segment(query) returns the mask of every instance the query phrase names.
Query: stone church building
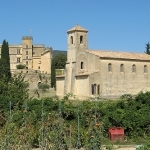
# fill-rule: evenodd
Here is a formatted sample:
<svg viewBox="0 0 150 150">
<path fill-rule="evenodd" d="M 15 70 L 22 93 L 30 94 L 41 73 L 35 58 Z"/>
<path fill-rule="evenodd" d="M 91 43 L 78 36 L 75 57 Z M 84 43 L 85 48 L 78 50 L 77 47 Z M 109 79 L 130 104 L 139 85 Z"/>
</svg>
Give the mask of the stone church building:
<svg viewBox="0 0 150 150">
<path fill-rule="evenodd" d="M 83 98 L 91 97 L 99 95 L 104 98 L 117 98 L 124 94 L 130 94 L 135 95 L 141 91 L 150 91 L 150 55 L 144 54 L 125 52 L 119 52 L 99 50 L 88 50 L 88 30 L 85 29 L 78 25 L 68 31 L 68 44 L 67 59 L 65 71 L 64 75 L 58 76 L 56 78 L 56 94 L 61 97 L 68 93 L 72 93 L 77 96 L 77 98 Z"/>
<path fill-rule="evenodd" d="M 47 73 L 50 74 L 51 72 L 51 66 L 52 52 L 52 48 L 50 47 L 51 48 L 47 47 L 46 49 L 45 45 L 39 44 L 33 44 L 33 37 L 31 36 L 23 36 L 22 39 L 22 44 L 14 45 L 9 45 L 10 64 L 10 68 L 12 73 L 16 71 L 16 65 L 21 64 L 25 65 L 27 70 L 35 70 L 43 73 Z M 1 53 L 1 49 L 2 45 L 0 45 L 0 55 Z"/>
</svg>

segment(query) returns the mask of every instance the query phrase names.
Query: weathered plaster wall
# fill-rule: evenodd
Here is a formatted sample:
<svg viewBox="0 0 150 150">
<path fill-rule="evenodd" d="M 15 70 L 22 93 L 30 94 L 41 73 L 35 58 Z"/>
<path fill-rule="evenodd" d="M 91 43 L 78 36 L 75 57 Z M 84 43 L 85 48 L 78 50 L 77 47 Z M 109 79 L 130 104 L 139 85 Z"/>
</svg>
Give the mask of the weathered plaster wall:
<svg viewBox="0 0 150 150">
<path fill-rule="evenodd" d="M 89 83 L 89 77 L 87 76 L 77 76 L 76 79 L 76 91 L 75 95 L 79 98 L 83 97 L 87 97 L 85 96 L 89 97 L 89 89 L 88 91 Z"/>
<path fill-rule="evenodd" d="M 64 96 L 64 77 L 59 77 L 58 79 L 57 77 L 56 88 L 56 95 L 63 96 Z"/>
<path fill-rule="evenodd" d="M 101 60 L 101 93 L 103 97 L 118 97 L 124 94 L 132 94 L 134 95 L 141 91 L 146 91 L 150 90 L 150 69 L 149 71 L 150 66 L 150 62 L 145 62 L 126 60 L 127 61 L 119 60 Z M 111 63 L 112 65 L 112 72 L 108 72 L 108 64 Z M 123 64 L 124 66 L 124 72 L 120 72 L 120 65 Z M 135 64 L 136 66 L 136 72 L 132 72 L 132 65 Z M 147 73 L 144 73 L 144 65 L 147 65 L 148 71 L 147 69 Z"/>
</svg>

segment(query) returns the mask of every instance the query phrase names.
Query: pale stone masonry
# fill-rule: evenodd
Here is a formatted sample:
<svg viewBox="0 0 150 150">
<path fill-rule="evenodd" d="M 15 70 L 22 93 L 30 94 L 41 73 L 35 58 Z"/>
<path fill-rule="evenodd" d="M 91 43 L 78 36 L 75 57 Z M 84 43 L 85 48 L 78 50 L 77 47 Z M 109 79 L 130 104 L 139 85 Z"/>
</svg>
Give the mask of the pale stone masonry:
<svg viewBox="0 0 150 150">
<path fill-rule="evenodd" d="M 104 98 L 118 98 L 124 94 L 130 94 L 135 95 L 141 91 L 150 91 L 150 55 L 144 54 L 125 52 L 119 52 L 99 50 L 88 50 L 88 31 L 78 25 L 68 31 L 68 42 L 67 61 L 65 70 L 65 74 L 61 76 L 57 76 L 56 80 L 57 86 L 56 84 L 57 89 L 56 94 L 59 96 L 63 96 L 68 93 L 72 93 L 78 97 L 76 98 L 84 99 L 88 97 L 91 97 L 99 95 Z"/>
<path fill-rule="evenodd" d="M 32 70 L 36 70 L 43 73 L 47 73 L 50 74 L 51 72 L 51 66 L 52 52 L 52 48 L 50 47 L 51 48 L 47 47 L 46 49 L 45 45 L 37 44 L 33 44 L 33 37 L 31 36 L 23 36 L 22 39 L 22 44 L 16 45 L 9 45 L 10 63 L 11 72 L 15 72 L 16 70 L 16 65 L 20 64 L 24 64 L 26 67 L 26 69 Z M 0 45 L 0 55 L 1 53 L 1 46 L 3 45 Z"/>
</svg>

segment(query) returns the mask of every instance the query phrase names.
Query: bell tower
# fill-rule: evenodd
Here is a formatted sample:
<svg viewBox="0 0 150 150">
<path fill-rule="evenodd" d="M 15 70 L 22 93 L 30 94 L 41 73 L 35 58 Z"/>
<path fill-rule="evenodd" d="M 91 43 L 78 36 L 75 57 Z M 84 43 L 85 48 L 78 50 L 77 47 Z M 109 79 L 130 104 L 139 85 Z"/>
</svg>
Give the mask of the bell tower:
<svg viewBox="0 0 150 150">
<path fill-rule="evenodd" d="M 81 52 L 83 52 L 87 50 L 88 48 L 88 38 L 87 36 L 88 30 L 85 29 L 78 25 L 76 25 L 76 26 L 69 30 L 68 30 L 67 34 L 68 32 L 68 44 L 67 59 L 68 62 L 76 62 L 78 53 Z"/>
<path fill-rule="evenodd" d="M 77 72 L 76 69 L 78 65 L 78 55 L 80 55 L 82 53 L 86 53 L 86 51 L 88 48 L 88 43 L 87 39 L 88 39 L 87 35 L 88 31 L 80 26 L 78 25 L 76 25 L 76 26 L 69 30 L 68 31 L 68 45 L 67 56 L 67 60 L 65 72 L 65 84 L 64 93 L 76 93 L 75 86 L 75 76 Z"/>
</svg>

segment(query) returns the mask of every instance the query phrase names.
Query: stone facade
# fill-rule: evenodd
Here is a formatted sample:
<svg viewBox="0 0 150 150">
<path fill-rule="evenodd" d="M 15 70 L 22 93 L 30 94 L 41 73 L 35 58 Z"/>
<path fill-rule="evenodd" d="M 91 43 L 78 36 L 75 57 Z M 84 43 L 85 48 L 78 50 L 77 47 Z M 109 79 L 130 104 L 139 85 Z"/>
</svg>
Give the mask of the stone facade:
<svg viewBox="0 0 150 150">
<path fill-rule="evenodd" d="M 47 48 L 43 45 L 39 44 L 33 44 L 33 38 L 30 36 L 23 36 L 22 39 L 22 44 L 18 45 L 9 45 L 10 62 L 10 66 L 11 72 L 15 72 L 16 70 L 16 65 L 20 64 L 24 64 L 26 67 L 26 69 L 32 70 L 36 70 L 42 72 L 42 73 L 46 73 L 50 74 L 51 72 L 51 66 L 52 52 L 52 48 Z M 2 44 L 1 46 L 0 44 L 0 50 L 1 48 Z M 1 50 L 0 53 L 1 55 Z"/>
<path fill-rule="evenodd" d="M 144 54 L 133 53 L 125 52 L 119 52 L 96 50 L 88 50 L 88 31 L 78 25 L 68 31 L 68 42 L 67 61 L 65 70 L 65 74 L 57 77 L 56 83 L 57 89 L 56 94 L 59 96 L 63 96 L 68 93 L 72 93 L 78 97 L 83 99 L 89 97 L 91 97 L 99 95 L 104 98 L 117 98 L 124 94 L 130 94 L 135 95 L 141 91 L 150 91 L 150 55 Z"/>
</svg>

